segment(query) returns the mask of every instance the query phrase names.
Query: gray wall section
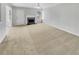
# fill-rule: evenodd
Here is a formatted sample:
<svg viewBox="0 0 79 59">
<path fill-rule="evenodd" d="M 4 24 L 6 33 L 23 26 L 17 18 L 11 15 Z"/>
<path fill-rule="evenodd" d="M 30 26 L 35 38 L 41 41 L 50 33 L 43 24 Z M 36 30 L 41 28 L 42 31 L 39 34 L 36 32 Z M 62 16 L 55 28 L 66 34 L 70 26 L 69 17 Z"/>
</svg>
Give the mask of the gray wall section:
<svg viewBox="0 0 79 59">
<path fill-rule="evenodd" d="M 50 25 L 53 26 L 57 27 L 58 28 L 66 31 L 74 34 L 79 36 L 79 4 L 77 3 L 69 3 L 71 4 L 66 3 L 64 4 L 60 4 L 54 7 L 51 7 L 44 10 L 45 16 L 44 17 L 44 21 L 45 23 Z"/>
</svg>

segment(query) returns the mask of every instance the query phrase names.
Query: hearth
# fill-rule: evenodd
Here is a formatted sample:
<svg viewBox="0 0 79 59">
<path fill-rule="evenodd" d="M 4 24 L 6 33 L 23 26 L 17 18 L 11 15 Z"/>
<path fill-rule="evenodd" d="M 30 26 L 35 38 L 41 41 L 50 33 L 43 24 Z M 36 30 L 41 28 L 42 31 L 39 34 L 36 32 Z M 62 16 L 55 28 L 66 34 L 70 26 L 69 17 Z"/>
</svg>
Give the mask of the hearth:
<svg viewBox="0 0 79 59">
<path fill-rule="evenodd" d="M 35 17 L 27 17 L 27 25 L 35 24 Z"/>
</svg>

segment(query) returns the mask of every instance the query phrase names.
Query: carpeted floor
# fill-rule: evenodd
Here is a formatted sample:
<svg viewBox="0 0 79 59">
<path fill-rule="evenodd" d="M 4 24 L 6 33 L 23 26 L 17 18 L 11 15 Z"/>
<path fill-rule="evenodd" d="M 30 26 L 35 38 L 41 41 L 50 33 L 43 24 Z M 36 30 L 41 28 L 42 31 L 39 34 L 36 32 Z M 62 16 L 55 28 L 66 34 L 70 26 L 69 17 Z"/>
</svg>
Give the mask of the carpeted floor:
<svg viewBox="0 0 79 59">
<path fill-rule="evenodd" d="M 76 36 L 60 30 L 53 27 L 49 26 L 45 24 L 36 24 L 34 25 L 22 26 L 12 27 L 10 31 L 9 32 L 9 33 L 5 39 L 0 45 L 0 52 L 1 56 L 3 54 L 11 55 L 9 54 L 14 55 L 18 55 L 16 54 L 22 55 L 26 54 L 27 55 L 51 55 L 49 54 L 54 55 L 62 55 L 67 54 L 65 55 L 72 54 L 79 54 L 79 37 Z"/>
</svg>

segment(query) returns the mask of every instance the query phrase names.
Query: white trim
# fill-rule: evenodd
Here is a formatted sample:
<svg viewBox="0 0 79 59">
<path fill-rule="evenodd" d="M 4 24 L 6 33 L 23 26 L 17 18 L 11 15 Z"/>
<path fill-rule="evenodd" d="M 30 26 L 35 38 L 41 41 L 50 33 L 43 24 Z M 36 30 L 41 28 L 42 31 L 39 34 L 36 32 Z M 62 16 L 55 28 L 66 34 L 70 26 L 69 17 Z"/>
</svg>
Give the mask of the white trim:
<svg viewBox="0 0 79 59">
<path fill-rule="evenodd" d="M 79 34 L 72 32 L 59 26 L 49 24 L 45 23 L 46 24 L 50 26 L 54 27 L 67 32 L 77 36 L 79 36 Z"/>
<path fill-rule="evenodd" d="M 6 35 L 5 33 L 1 39 L 0 38 L 0 43 L 2 43 L 6 36 Z"/>
<path fill-rule="evenodd" d="M 10 26 L 10 28 L 6 28 L 6 31 L 3 36 L 0 40 L 0 43 L 2 43 L 5 38 L 8 34 L 11 28 Z"/>
</svg>

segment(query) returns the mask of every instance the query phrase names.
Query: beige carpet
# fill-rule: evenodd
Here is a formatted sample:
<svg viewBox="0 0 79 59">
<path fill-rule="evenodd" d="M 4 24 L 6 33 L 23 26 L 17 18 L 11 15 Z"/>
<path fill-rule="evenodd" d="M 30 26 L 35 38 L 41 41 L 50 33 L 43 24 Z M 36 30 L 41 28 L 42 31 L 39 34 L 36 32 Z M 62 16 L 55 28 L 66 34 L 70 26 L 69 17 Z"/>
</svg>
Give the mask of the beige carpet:
<svg viewBox="0 0 79 59">
<path fill-rule="evenodd" d="M 45 24 L 34 24 L 36 25 L 21 26 L 19 26 L 11 28 L 11 29 L 5 40 L 1 43 L 3 44 L 0 44 L 0 54 L 12 54 L 10 55 L 18 54 L 25 55 L 23 54 L 30 55 L 43 55 L 41 54 L 45 55 L 48 55 L 53 54 L 51 55 L 55 54 L 53 55 L 58 54 L 58 55 L 61 54 L 68 54 L 66 55 L 71 54 L 79 54 L 79 37 L 76 36 L 60 30 L 53 27 L 49 26 Z"/>
</svg>

